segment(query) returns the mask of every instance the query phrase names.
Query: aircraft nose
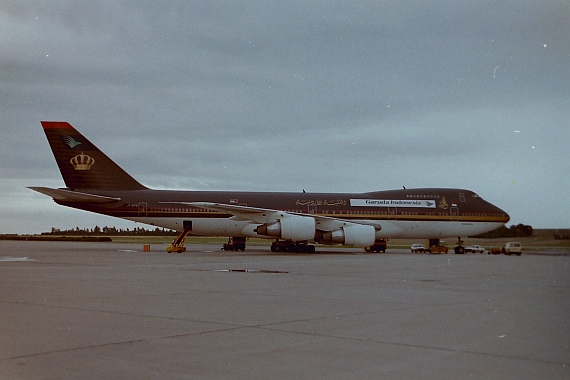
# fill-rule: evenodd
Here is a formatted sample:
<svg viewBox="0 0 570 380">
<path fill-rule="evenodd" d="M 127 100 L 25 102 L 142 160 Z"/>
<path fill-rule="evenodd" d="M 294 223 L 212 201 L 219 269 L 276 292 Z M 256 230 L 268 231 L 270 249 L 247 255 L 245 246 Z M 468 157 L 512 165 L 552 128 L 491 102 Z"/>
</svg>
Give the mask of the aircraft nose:
<svg viewBox="0 0 570 380">
<path fill-rule="evenodd" d="M 494 212 L 499 216 L 501 216 L 501 220 L 503 223 L 507 223 L 510 219 L 510 215 L 505 211 L 498 207 L 493 205 L 491 205 L 495 211 Z"/>
</svg>

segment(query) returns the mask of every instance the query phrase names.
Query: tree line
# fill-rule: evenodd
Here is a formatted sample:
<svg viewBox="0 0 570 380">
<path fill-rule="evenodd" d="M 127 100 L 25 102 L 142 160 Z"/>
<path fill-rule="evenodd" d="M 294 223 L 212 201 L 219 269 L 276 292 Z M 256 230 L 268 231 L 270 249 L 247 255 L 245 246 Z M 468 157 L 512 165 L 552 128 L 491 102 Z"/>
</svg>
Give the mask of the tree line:
<svg viewBox="0 0 570 380">
<path fill-rule="evenodd" d="M 103 226 L 105 227 L 96 226 L 93 228 L 84 228 L 76 227 L 72 229 L 65 229 L 63 230 L 58 228 L 52 227 L 50 232 L 43 232 L 42 235 L 55 235 L 78 236 L 175 236 L 179 234 L 177 232 L 169 229 L 160 228 L 150 229 L 146 229 L 141 227 L 121 229 L 114 227 Z"/>
<path fill-rule="evenodd" d="M 178 236 L 177 232 L 172 230 L 163 228 L 147 229 L 141 227 L 121 229 L 114 227 L 103 226 L 105 227 L 96 226 L 93 228 L 84 228 L 76 227 L 72 229 L 60 229 L 52 227 L 50 232 L 43 232 L 42 235 L 55 235 L 78 236 Z M 519 224 L 508 227 L 504 225 L 494 230 L 474 237 L 481 238 L 521 237 L 531 237 L 533 233 L 533 228 L 529 225 Z"/>
</svg>

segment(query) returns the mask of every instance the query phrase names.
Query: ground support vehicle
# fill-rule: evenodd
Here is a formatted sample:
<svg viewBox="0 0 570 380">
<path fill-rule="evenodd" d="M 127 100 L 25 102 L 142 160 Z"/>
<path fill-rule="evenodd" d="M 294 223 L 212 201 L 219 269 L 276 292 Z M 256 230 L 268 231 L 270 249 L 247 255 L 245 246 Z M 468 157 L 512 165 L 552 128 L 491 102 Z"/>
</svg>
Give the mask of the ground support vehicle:
<svg viewBox="0 0 570 380">
<path fill-rule="evenodd" d="M 423 253 L 427 252 L 427 250 L 425 246 L 421 244 L 413 244 L 410 249 L 411 249 L 411 253 Z"/>
<path fill-rule="evenodd" d="M 223 247 L 220 249 L 227 251 L 239 251 L 237 250 L 245 251 L 246 243 L 246 238 L 244 237 L 229 237 L 227 243 L 224 243 Z"/>
<path fill-rule="evenodd" d="M 294 242 L 290 240 L 277 240 L 272 243 L 271 248 L 271 252 L 285 252 L 308 253 L 315 253 L 315 247 L 316 246 L 301 242 Z"/>
<path fill-rule="evenodd" d="M 447 254 L 449 249 L 448 247 L 440 243 L 431 246 L 429 250 L 430 253 L 435 254 L 439 254 L 443 253 Z"/>
<path fill-rule="evenodd" d="M 521 255 L 522 251 L 522 247 L 520 243 L 518 242 L 506 242 L 503 248 L 503 252 L 507 255 L 515 254 L 519 256 Z"/>
<path fill-rule="evenodd" d="M 478 253 L 482 254 L 485 250 L 486 249 L 482 246 L 478 245 L 472 245 L 465 248 L 465 253 Z"/>
<path fill-rule="evenodd" d="M 185 227 L 185 228 L 173 241 L 167 248 L 166 251 L 169 253 L 175 252 L 178 253 L 186 252 L 186 248 L 184 245 L 185 239 L 191 230 L 190 227 Z"/>
<path fill-rule="evenodd" d="M 508 242 L 502 247 L 498 247 L 490 248 L 488 252 L 489 255 L 493 254 L 494 255 L 504 253 L 502 254 L 508 255 L 515 254 L 519 257 L 522 253 L 522 246 L 520 243 L 516 242 Z"/>
<path fill-rule="evenodd" d="M 381 252 L 385 253 L 387 246 L 387 241 L 386 239 L 383 239 L 375 241 L 374 245 L 365 247 L 365 251 L 368 252 L 378 252 L 383 251 Z"/>
</svg>

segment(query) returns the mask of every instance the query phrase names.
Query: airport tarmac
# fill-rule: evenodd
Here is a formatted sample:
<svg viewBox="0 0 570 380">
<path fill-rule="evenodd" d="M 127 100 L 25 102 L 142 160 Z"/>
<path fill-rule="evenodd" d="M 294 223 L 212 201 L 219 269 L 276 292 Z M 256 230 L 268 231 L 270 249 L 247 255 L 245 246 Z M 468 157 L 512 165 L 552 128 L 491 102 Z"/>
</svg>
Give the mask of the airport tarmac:
<svg viewBox="0 0 570 380">
<path fill-rule="evenodd" d="M 0 241 L 0 379 L 112 379 L 116 378 L 151 379 L 313 379 L 317 378 L 352 379 L 362 378 L 403 379 L 570 379 L 570 255 L 566 252 L 523 252 L 522 256 L 476 254 L 456 255 L 409 254 L 409 250 L 393 250 L 388 253 L 365 253 L 359 249 L 331 249 L 313 254 L 271 253 L 267 247 L 250 247 L 244 252 L 222 252 L 217 245 L 188 245 L 189 251 L 182 254 L 166 254 L 164 245 L 152 245 L 149 253 L 138 244 Z"/>
</svg>

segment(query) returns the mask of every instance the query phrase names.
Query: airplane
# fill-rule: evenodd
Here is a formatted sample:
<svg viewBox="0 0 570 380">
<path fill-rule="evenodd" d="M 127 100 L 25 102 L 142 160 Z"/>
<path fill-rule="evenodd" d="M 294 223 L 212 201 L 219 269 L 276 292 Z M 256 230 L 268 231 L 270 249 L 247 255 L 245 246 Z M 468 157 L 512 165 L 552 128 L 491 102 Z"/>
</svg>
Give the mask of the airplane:
<svg viewBox="0 0 570 380">
<path fill-rule="evenodd" d="M 154 190 L 141 184 L 107 156 L 67 122 L 41 121 L 43 128 L 66 186 L 62 188 L 30 187 L 31 189 L 49 196 L 60 205 L 169 229 L 180 232 L 178 243 L 188 234 L 234 238 L 244 241 L 248 238 L 272 238 L 271 252 L 315 252 L 315 244 L 356 246 L 375 251 L 389 238 L 428 238 L 433 245 L 446 237 L 459 237 L 455 253 L 462 253 L 461 237 L 476 235 L 496 229 L 509 221 L 510 217 L 506 212 L 486 201 L 470 190 L 445 188 L 408 188 L 360 193 L 263 192 Z"/>
</svg>

